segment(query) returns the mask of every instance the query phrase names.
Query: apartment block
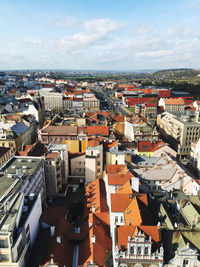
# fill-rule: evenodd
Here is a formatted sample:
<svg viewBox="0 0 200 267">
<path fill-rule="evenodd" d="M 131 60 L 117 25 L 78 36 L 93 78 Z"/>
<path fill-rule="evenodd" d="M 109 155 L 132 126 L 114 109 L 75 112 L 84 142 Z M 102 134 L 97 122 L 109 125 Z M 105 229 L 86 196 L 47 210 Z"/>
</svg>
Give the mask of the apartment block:
<svg viewBox="0 0 200 267">
<path fill-rule="evenodd" d="M 158 115 L 157 119 L 157 123 L 160 129 L 161 134 L 167 142 L 169 142 L 174 149 L 176 150 L 178 155 L 180 159 L 187 157 L 189 158 L 191 149 L 191 144 L 192 142 L 196 142 L 199 140 L 200 134 L 200 124 L 197 120 L 197 114 L 195 113 L 182 114 L 178 113 L 172 113 L 166 112 L 159 115 Z"/>
<path fill-rule="evenodd" d="M 62 188 L 62 182 L 61 167 L 60 162 L 61 160 L 59 152 L 50 152 L 52 153 L 48 153 L 45 157 L 45 171 L 46 189 L 46 195 L 49 196 L 53 196 L 56 194 L 61 192 Z"/>
</svg>

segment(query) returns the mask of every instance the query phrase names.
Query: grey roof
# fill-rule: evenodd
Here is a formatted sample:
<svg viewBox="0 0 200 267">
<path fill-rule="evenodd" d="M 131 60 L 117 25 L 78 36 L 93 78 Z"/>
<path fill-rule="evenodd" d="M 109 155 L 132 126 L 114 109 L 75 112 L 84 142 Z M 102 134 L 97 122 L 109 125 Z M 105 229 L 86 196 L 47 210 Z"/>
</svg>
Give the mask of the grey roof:
<svg viewBox="0 0 200 267">
<path fill-rule="evenodd" d="M 176 169 L 151 169 L 144 172 L 142 170 L 138 169 L 134 170 L 136 172 L 144 179 L 148 180 L 157 181 L 155 180 L 167 181 L 171 180 L 176 171 Z"/>
<path fill-rule="evenodd" d="M 141 167 L 152 167 L 161 159 L 158 157 L 148 157 L 144 155 L 134 155 L 132 158 L 132 162 L 137 165 Z"/>
</svg>

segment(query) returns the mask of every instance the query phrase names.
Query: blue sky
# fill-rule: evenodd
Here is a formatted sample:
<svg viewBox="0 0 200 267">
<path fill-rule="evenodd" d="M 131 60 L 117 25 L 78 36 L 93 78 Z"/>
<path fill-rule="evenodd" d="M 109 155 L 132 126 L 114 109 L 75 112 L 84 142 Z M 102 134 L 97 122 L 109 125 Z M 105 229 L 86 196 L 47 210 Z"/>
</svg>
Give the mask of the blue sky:
<svg viewBox="0 0 200 267">
<path fill-rule="evenodd" d="M 170 0 L 166 1 L 150 0 L 100 0 L 77 0 L 73 1 L 63 0 L 0 0 L 0 69 L 31 69 L 40 68 L 65 69 L 123 70 L 156 69 L 187 67 L 200 69 L 200 0 Z"/>
</svg>

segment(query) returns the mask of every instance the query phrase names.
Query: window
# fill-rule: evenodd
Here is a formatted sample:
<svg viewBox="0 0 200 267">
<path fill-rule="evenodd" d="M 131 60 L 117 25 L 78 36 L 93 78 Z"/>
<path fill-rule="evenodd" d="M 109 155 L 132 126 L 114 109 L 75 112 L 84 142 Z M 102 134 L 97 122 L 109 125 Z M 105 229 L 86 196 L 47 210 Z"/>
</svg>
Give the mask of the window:
<svg viewBox="0 0 200 267">
<path fill-rule="evenodd" d="M 7 239 L 1 239 L 0 242 L 0 248 L 8 248 L 8 243 Z"/>
<path fill-rule="evenodd" d="M 186 259 L 184 260 L 183 261 L 183 267 L 184 267 L 188 266 L 189 262 L 190 261 Z"/>
<path fill-rule="evenodd" d="M 119 217 L 115 216 L 115 223 L 118 223 L 118 218 Z"/>
<path fill-rule="evenodd" d="M 144 254 L 147 255 L 148 255 L 148 251 L 149 251 L 147 246 L 146 248 L 145 246 Z"/>
<path fill-rule="evenodd" d="M 132 247 L 134 246 L 130 247 L 130 254 L 134 254 L 134 247 Z"/>
<path fill-rule="evenodd" d="M 121 223 L 123 223 L 123 216 L 121 216 Z"/>
<path fill-rule="evenodd" d="M 24 248 L 24 246 L 22 242 L 22 240 L 21 240 L 17 248 L 18 256 L 19 257 L 20 257 L 22 252 Z"/>
<path fill-rule="evenodd" d="M 141 255 L 141 247 L 138 247 L 137 252 L 137 254 Z"/>
<path fill-rule="evenodd" d="M 0 262 L 4 262 L 9 261 L 9 255 L 7 254 L 0 254 Z"/>
</svg>

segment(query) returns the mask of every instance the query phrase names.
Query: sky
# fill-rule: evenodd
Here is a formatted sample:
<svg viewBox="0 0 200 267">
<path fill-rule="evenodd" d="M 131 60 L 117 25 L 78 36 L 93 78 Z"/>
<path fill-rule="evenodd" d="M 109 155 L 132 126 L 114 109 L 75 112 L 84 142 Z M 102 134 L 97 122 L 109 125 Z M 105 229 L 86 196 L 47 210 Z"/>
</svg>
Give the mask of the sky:
<svg viewBox="0 0 200 267">
<path fill-rule="evenodd" d="M 64 0 L 0 0 L 0 70 L 27 69 L 58 69 L 91 70 L 117 70 L 121 71 L 155 69 L 182 68 L 193 68 L 200 69 L 200 0 L 123 0 L 76 0 L 72 1 Z"/>
</svg>

